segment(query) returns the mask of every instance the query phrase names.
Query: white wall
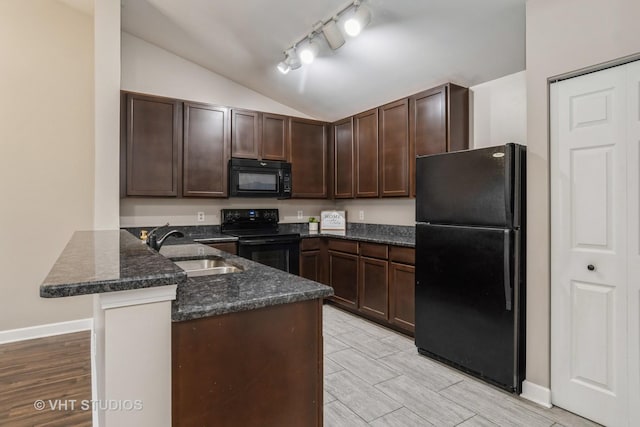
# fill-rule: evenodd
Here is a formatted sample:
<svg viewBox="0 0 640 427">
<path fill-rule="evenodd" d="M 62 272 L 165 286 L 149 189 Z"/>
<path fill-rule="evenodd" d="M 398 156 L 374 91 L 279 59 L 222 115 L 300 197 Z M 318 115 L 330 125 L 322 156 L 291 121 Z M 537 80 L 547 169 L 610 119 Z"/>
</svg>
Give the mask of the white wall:
<svg viewBox="0 0 640 427">
<path fill-rule="evenodd" d="M 640 17 L 640 2 L 636 0 L 528 0 L 526 4 L 527 122 L 528 166 L 528 203 L 527 290 L 527 380 L 545 387 L 550 385 L 550 291 L 549 266 L 550 248 L 548 168 L 549 163 L 548 116 L 548 78 L 554 76 L 618 58 L 640 52 L 640 39 L 638 35 L 637 24 Z"/>
<path fill-rule="evenodd" d="M 515 142 L 526 145 L 527 133 L 526 118 L 526 71 L 521 71 L 501 78 L 470 87 L 470 148 L 477 148 L 500 145 L 510 142 Z"/>
<path fill-rule="evenodd" d="M 120 22 L 121 2 L 109 0 L 95 0 L 94 41 L 95 50 L 94 61 L 95 65 L 94 74 L 95 102 L 95 132 L 94 229 L 119 229 L 119 177 L 120 147 L 119 140 L 120 130 L 119 126 L 120 114 Z"/>
<path fill-rule="evenodd" d="M 0 216 L 1 237 L 0 244 L 0 331 L 90 317 L 92 305 L 89 297 L 45 299 L 39 297 L 39 286 L 75 230 L 93 228 L 94 183 L 93 24 L 92 18 L 56 1 L 44 0 L 5 0 L 0 3 L 0 50 L 2 57 L 0 92 L 3 101 L 0 105 L 0 127 L 2 134 L 0 145 L 0 190 L 3 200 Z"/>
<path fill-rule="evenodd" d="M 406 225 L 411 226 L 415 225 L 415 199 L 403 198 L 386 198 L 382 199 L 366 199 L 344 200 L 336 200 L 336 209 L 347 211 L 347 222 L 400 225 Z M 364 215 L 364 220 L 359 220 L 359 214 L 361 210 Z"/>
<path fill-rule="evenodd" d="M 313 118 L 245 87 L 161 48 L 147 42 L 130 34 L 123 32 L 121 42 L 121 89 L 131 91 L 207 103 L 269 112 L 300 117 Z"/>
</svg>

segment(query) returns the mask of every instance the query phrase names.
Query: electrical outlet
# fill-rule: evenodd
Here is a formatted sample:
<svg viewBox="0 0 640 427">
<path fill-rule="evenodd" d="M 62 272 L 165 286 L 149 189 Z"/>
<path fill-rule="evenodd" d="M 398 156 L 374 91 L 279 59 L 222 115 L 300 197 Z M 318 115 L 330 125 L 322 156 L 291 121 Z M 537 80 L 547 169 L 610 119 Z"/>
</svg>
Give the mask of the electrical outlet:
<svg viewBox="0 0 640 427">
<path fill-rule="evenodd" d="M 359 220 L 364 220 L 364 212 L 365 211 L 361 210 L 359 212 Z"/>
<path fill-rule="evenodd" d="M 203 212 L 197 212 L 197 221 L 200 222 L 204 222 L 205 220 L 205 213 Z"/>
<path fill-rule="evenodd" d="M 297 213 L 297 219 L 303 219 L 303 210 L 298 210 Z"/>
</svg>

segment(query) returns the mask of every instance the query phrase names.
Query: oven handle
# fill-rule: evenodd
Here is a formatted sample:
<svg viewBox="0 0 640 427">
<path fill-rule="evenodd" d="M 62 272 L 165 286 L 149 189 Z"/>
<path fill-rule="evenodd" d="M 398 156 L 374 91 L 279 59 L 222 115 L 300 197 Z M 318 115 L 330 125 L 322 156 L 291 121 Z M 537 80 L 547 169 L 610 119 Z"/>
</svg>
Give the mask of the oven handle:
<svg viewBox="0 0 640 427">
<path fill-rule="evenodd" d="M 280 240 L 274 239 L 260 239 L 256 240 L 239 240 L 238 243 L 242 245 L 256 245 L 277 244 L 288 244 L 299 243 L 301 239 L 284 239 Z"/>
</svg>

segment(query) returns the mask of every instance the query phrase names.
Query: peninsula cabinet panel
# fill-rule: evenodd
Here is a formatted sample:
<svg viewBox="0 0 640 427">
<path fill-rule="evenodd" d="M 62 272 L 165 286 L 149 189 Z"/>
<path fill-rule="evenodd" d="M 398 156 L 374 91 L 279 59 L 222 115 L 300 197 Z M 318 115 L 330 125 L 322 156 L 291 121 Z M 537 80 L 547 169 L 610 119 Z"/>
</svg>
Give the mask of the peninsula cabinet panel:
<svg viewBox="0 0 640 427">
<path fill-rule="evenodd" d="M 254 111 L 240 110 L 233 109 L 231 113 L 231 135 L 232 157 L 243 158 L 258 159 L 260 153 L 259 149 L 260 127 L 259 113 Z"/>
<path fill-rule="evenodd" d="M 388 261 L 360 256 L 359 266 L 359 305 L 360 311 L 371 316 L 386 320 L 388 311 Z"/>
<path fill-rule="evenodd" d="M 412 334 L 414 333 L 415 325 L 415 267 L 412 265 L 401 264 L 394 262 L 389 262 L 389 321 L 396 326 Z"/>
<path fill-rule="evenodd" d="M 378 109 L 373 109 L 354 116 L 354 129 L 356 153 L 356 197 L 379 197 L 378 156 Z"/>
<path fill-rule="evenodd" d="M 262 113 L 262 127 L 261 150 L 261 159 L 283 161 L 288 160 L 287 145 L 288 117 L 269 113 Z"/>
<path fill-rule="evenodd" d="M 228 192 L 228 176 L 227 172 L 229 156 L 228 108 L 201 104 L 185 103 L 184 107 L 183 168 L 183 196 L 218 197 L 226 197 Z"/>
<path fill-rule="evenodd" d="M 408 98 L 380 107 L 379 114 L 380 172 L 380 191 L 382 197 L 399 196 L 409 196 L 410 161 L 408 114 Z"/>
<path fill-rule="evenodd" d="M 335 123 L 332 125 L 334 149 L 333 148 L 334 158 L 334 196 L 336 199 L 341 198 L 354 198 L 354 149 L 353 126 L 353 118 L 349 118 Z"/>
<path fill-rule="evenodd" d="M 289 137 L 289 149 L 292 166 L 292 198 L 327 198 L 327 143 L 326 124 L 322 122 L 297 118 L 290 118 Z"/>
<path fill-rule="evenodd" d="M 228 427 L 245 426 L 299 426 L 322 427 L 323 421 L 322 300 L 316 299 L 172 323 L 172 345 L 172 425 L 177 427 L 204 426 Z"/>
<path fill-rule="evenodd" d="M 334 301 L 340 305 L 353 309 L 357 309 L 358 305 L 358 269 L 359 259 L 358 255 L 337 252 L 330 250 L 328 252 L 328 272 L 329 284 L 334 290 L 334 296 L 329 297 Z"/>
<path fill-rule="evenodd" d="M 126 121 L 126 196 L 178 196 L 181 173 L 181 151 L 182 109 L 180 101 L 165 98 L 132 94 L 127 94 Z"/>
</svg>

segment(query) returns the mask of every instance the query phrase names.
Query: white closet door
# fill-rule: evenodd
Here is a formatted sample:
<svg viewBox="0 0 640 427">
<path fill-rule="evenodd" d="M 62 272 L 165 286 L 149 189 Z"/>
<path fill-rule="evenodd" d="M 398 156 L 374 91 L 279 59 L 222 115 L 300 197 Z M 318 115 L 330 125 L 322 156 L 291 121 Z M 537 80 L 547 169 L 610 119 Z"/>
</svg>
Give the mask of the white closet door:
<svg viewBox="0 0 640 427">
<path fill-rule="evenodd" d="M 622 66 L 552 84 L 551 106 L 551 228 L 552 284 L 551 379 L 552 403 L 608 426 L 628 426 L 627 339 L 627 259 L 627 166 L 628 158 L 626 144 L 628 102 L 626 73 Z"/>
<path fill-rule="evenodd" d="M 640 426 L 640 241 L 640 211 L 639 207 L 640 189 L 640 177 L 639 173 L 640 157 L 640 62 L 635 62 L 627 65 L 628 107 L 629 116 L 627 138 L 628 149 L 627 154 L 628 186 L 628 234 L 629 238 L 628 247 L 628 275 L 629 291 L 628 306 L 629 320 L 628 324 L 629 332 L 629 392 L 630 426 Z"/>
</svg>

